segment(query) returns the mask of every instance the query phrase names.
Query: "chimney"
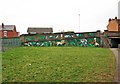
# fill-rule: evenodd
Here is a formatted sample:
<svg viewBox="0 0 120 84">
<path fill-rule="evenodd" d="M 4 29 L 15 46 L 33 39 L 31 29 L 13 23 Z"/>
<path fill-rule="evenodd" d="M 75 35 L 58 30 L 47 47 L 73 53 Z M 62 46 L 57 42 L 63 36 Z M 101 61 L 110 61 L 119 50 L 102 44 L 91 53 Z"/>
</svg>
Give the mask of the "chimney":
<svg viewBox="0 0 120 84">
<path fill-rule="evenodd" d="M 111 18 L 109 18 L 109 23 L 111 20 Z"/>
<path fill-rule="evenodd" d="M 2 28 L 4 28 L 4 23 L 2 23 Z"/>
<path fill-rule="evenodd" d="M 117 20 L 117 17 L 115 17 L 115 20 Z"/>
</svg>

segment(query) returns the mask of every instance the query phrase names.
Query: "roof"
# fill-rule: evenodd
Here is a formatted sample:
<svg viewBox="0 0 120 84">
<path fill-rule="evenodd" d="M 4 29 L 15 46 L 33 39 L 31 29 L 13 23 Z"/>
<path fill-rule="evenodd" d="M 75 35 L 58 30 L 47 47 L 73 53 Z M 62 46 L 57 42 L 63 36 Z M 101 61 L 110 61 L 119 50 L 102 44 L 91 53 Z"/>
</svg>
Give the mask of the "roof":
<svg viewBox="0 0 120 84">
<path fill-rule="evenodd" d="M 28 27 L 27 33 L 28 31 L 28 33 L 32 32 L 36 32 L 37 34 L 46 33 L 52 33 L 53 31 L 53 29 L 51 28 L 37 28 L 33 27 L 35 28 L 31 27 Z"/>
<path fill-rule="evenodd" d="M 1 24 L 0 26 L 0 30 L 6 30 L 6 31 L 10 30 L 14 30 L 15 26 L 16 25 L 4 25 L 4 27 L 3 29 Z"/>
</svg>

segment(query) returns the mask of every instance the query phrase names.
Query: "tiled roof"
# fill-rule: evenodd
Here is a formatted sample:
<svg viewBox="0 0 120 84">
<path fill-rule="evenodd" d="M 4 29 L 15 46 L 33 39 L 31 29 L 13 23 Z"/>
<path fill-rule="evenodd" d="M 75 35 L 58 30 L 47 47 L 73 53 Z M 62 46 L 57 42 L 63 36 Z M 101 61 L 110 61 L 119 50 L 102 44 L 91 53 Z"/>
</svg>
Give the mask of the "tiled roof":
<svg viewBox="0 0 120 84">
<path fill-rule="evenodd" d="M 46 33 L 52 33 L 53 31 L 53 29 L 51 28 L 41 28 L 29 27 L 27 31 L 28 33 L 32 32 L 36 32 L 37 34 Z"/>
<path fill-rule="evenodd" d="M 0 26 L 0 30 L 6 30 L 6 31 L 10 30 L 14 30 L 15 25 L 4 25 L 4 27 L 3 29 L 1 24 Z"/>
</svg>

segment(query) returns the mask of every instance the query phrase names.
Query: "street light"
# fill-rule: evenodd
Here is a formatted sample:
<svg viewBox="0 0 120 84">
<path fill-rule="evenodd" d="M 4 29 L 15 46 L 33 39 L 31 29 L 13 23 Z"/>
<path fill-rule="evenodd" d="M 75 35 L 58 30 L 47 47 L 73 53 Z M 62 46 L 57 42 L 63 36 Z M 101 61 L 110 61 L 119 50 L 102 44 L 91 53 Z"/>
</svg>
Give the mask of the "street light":
<svg viewBox="0 0 120 84">
<path fill-rule="evenodd" d="M 118 3 L 118 19 L 120 19 L 120 0 Z"/>
<path fill-rule="evenodd" d="M 80 30 L 80 14 L 78 14 L 79 16 L 79 32 Z"/>
</svg>

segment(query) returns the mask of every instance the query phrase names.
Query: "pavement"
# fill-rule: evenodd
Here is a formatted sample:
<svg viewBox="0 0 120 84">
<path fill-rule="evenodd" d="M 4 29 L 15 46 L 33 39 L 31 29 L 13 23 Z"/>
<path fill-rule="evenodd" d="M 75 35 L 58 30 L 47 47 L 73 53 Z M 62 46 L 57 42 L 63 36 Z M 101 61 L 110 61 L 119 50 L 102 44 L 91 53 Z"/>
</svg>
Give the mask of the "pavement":
<svg viewBox="0 0 120 84">
<path fill-rule="evenodd" d="M 118 48 L 110 48 L 111 52 L 112 51 L 116 58 L 116 69 L 115 78 L 114 82 L 118 82 L 120 84 L 120 50 L 119 52 Z"/>
</svg>

